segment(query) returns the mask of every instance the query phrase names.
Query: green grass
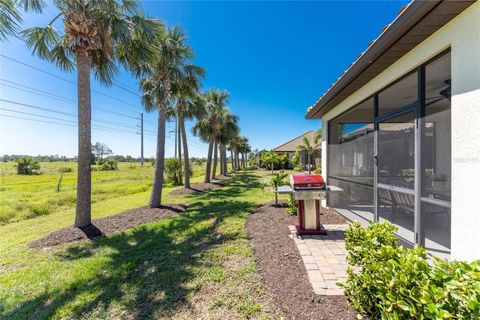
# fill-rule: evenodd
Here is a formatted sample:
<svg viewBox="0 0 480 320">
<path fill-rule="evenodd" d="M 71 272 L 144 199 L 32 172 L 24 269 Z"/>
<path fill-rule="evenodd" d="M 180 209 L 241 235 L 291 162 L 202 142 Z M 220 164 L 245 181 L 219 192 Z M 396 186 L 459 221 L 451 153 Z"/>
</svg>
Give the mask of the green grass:
<svg viewBox="0 0 480 320">
<path fill-rule="evenodd" d="M 189 319 L 206 318 L 213 319 L 232 318 L 278 318 L 276 312 L 262 287 L 244 225 L 246 218 L 255 205 L 273 200 L 272 193 L 260 189 L 261 176 L 269 172 L 243 172 L 234 177 L 228 187 L 214 190 L 204 194 L 169 198 L 168 193 L 173 187 L 167 187 L 164 192 L 165 203 L 189 203 L 189 209 L 180 216 L 136 227 L 124 232 L 96 239 L 90 243 L 77 243 L 39 250 L 29 250 L 26 245 L 56 229 L 73 224 L 74 207 L 60 206 L 49 214 L 0 226 L 0 318 L 24 319 L 71 318 L 97 319 L 166 318 Z M 147 167 L 109 172 L 94 172 L 95 200 L 92 206 L 92 214 L 95 219 L 147 204 L 152 169 Z M 46 175 L 20 178 L 32 178 L 31 183 L 11 183 L 6 192 L 13 197 L 17 193 L 9 188 L 14 188 L 25 197 L 29 192 L 33 201 L 47 201 L 52 199 L 51 181 L 43 181 Z M 66 188 L 75 177 L 64 176 Z M 148 190 L 131 192 L 124 190 L 138 190 L 146 185 Z M 192 180 L 199 181 L 203 177 L 197 176 Z M 123 173 L 125 179 L 117 179 Z"/>
<path fill-rule="evenodd" d="M 64 214 L 74 209 L 76 201 L 76 163 L 70 162 L 41 162 L 42 175 L 22 176 L 16 174 L 14 162 L 1 162 L 0 167 L 0 225 L 45 215 Z M 100 203 L 118 198 L 131 196 L 137 200 L 141 200 L 146 204 L 153 179 L 154 168 L 148 162 L 143 168 L 135 163 L 119 163 L 119 171 L 92 171 L 92 204 Z M 193 182 L 200 181 L 204 168 L 196 164 L 193 168 Z M 57 189 L 61 175 L 60 168 L 72 168 L 73 172 L 63 173 L 59 191 Z M 166 184 L 166 188 L 171 190 L 172 185 Z"/>
</svg>

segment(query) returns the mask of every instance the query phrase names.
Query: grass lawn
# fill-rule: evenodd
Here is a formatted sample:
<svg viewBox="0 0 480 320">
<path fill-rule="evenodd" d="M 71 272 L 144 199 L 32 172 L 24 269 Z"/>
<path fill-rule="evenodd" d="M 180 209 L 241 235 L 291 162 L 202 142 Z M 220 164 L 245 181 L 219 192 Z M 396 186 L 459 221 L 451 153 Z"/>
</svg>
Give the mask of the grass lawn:
<svg viewBox="0 0 480 320">
<path fill-rule="evenodd" d="M 164 195 L 165 203 L 185 203 L 190 205 L 186 212 L 177 217 L 139 226 L 111 236 L 98 238 L 92 242 L 77 243 L 39 250 L 27 249 L 26 244 L 55 230 L 72 224 L 74 216 L 74 207 L 58 207 L 49 214 L 0 225 L 0 318 L 26 319 L 65 318 L 103 319 L 158 318 L 194 319 L 199 318 L 225 319 L 250 318 L 278 318 L 271 300 L 261 284 L 244 226 L 246 217 L 255 206 L 273 199 L 272 193 L 260 189 L 260 182 L 265 172 L 242 172 L 232 179 L 229 186 L 203 194 L 169 197 L 168 193 L 173 187 L 166 187 Z M 109 175 L 98 175 L 96 189 L 105 190 L 106 198 L 101 198 L 101 192 L 92 207 L 94 218 L 115 214 L 124 210 L 144 205 L 148 202 L 151 173 L 143 172 L 152 169 L 131 168 L 139 178 L 121 182 Z M 38 201 L 39 194 L 48 198 L 47 191 L 37 194 L 34 183 L 27 183 L 23 187 L 17 186 L 17 190 L 31 194 L 32 201 Z M 121 192 L 124 188 L 142 188 L 146 190 L 135 192 Z M 200 181 L 202 177 L 198 175 L 193 181 Z M 47 174 L 31 178 L 42 179 Z M 14 195 L 12 191 L 8 189 L 2 191 Z M 111 188 L 120 190 L 109 194 Z"/>
<path fill-rule="evenodd" d="M 76 162 L 40 162 L 42 175 L 26 176 L 17 175 L 14 162 L 0 162 L 0 225 L 41 216 L 60 214 L 64 216 L 74 211 L 76 198 Z M 102 215 L 115 213 L 123 206 L 115 203 L 119 197 L 130 197 L 124 200 L 133 201 L 138 205 L 146 203 L 153 180 L 154 168 L 147 162 L 143 168 L 138 163 L 119 163 L 119 170 L 113 171 L 92 171 L 92 201 L 94 208 L 94 215 L 97 213 Z M 200 182 L 205 166 L 193 165 L 193 182 Z M 70 168 L 74 171 L 64 173 L 59 186 L 61 168 Z M 166 188 L 172 190 L 173 186 L 166 183 Z M 95 211 L 96 204 L 100 204 L 100 210 Z M 169 199 L 165 201 L 175 201 Z"/>
</svg>

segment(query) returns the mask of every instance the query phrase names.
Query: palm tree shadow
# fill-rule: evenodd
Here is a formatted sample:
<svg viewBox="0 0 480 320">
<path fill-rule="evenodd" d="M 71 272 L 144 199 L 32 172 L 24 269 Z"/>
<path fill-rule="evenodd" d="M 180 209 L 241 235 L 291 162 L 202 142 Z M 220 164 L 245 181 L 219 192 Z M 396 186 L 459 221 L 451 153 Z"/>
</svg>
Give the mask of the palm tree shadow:
<svg viewBox="0 0 480 320">
<path fill-rule="evenodd" d="M 98 272 L 88 273 L 79 276 L 66 288 L 50 290 L 32 299 L 26 301 L 7 314 L 5 318 L 28 318 L 43 319 L 50 318 L 68 304 L 75 303 L 73 310 L 73 318 L 79 318 L 89 314 L 104 313 L 109 309 L 112 303 L 130 306 L 128 311 L 136 319 L 152 318 L 160 315 L 168 318 L 180 307 L 191 307 L 187 299 L 190 292 L 199 289 L 191 285 L 198 271 L 210 267 L 204 256 L 208 250 L 224 242 L 235 240 L 239 234 L 231 233 L 217 237 L 218 225 L 226 218 L 250 211 L 254 207 L 252 203 L 240 201 L 213 201 L 208 203 L 197 202 L 189 206 L 188 210 L 177 217 L 137 227 L 127 232 L 115 234 L 109 237 L 95 238 L 92 243 L 72 245 L 54 256 L 59 261 L 78 261 L 83 259 L 86 263 L 96 255 L 102 255 L 104 261 Z M 94 297 L 89 299 L 82 299 L 82 303 L 78 304 L 78 297 Z"/>
</svg>

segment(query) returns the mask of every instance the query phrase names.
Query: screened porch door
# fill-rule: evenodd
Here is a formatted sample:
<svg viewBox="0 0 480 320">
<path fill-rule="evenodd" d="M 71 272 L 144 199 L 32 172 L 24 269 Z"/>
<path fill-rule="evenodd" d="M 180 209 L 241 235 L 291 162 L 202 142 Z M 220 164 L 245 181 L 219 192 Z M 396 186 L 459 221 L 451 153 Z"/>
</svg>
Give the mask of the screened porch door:
<svg viewBox="0 0 480 320">
<path fill-rule="evenodd" d="M 398 236 L 403 239 L 411 243 L 415 243 L 415 114 L 413 110 L 400 114 L 394 115 L 376 122 L 377 132 L 376 144 L 377 155 L 376 157 L 377 169 L 376 193 L 377 197 L 377 215 L 379 222 L 388 221 L 398 227 Z"/>
</svg>

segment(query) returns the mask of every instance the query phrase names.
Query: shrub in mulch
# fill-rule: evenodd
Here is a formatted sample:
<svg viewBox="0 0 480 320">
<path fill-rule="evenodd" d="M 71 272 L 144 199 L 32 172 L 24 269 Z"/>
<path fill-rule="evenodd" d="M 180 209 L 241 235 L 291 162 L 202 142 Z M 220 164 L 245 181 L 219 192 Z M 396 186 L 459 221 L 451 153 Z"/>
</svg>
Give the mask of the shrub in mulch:
<svg viewBox="0 0 480 320">
<path fill-rule="evenodd" d="M 150 208 L 146 206 L 130 210 L 114 215 L 103 218 L 93 220 L 92 225 L 84 228 L 67 227 L 55 231 L 42 238 L 28 244 L 28 248 L 41 248 L 54 246 L 65 243 L 82 240 L 90 240 L 96 237 L 110 234 L 128 229 L 138 225 L 144 224 L 155 221 L 176 216 L 186 210 L 186 205 L 178 204 L 172 204 L 170 205 L 164 205 L 160 208 Z"/>
<path fill-rule="evenodd" d="M 192 184 L 190 188 L 181 188 L 174 190 L 169 193 L 171 195 L 186 195 L 204 192 L 226 186 L 226 184 L 221 182 L 210 182 L 208 183 L 202 183 Z"/>
<path fill-rule="evenodd" d="M 282 310 L 286 319 L 327 319 L 331 320 L 356 319 L 356 311 L 348 305 L 347 299 L 343 296 L 320 296 L 315 294 L 310 284 L 304 264 L 293 240 L 289 238 L 290 233 L 288 226 L 292 224 L 295 218 L 286 213 L 285 204 L 278 206 L 268 204 L 257 208 L 248 218 L 246 226 L 250 241 L 256 257 L 258 270 L 262 277 L 265 286 L 278 307 Z M 329 224 L 342 219 L 332 217 L 334 212 L 325 212 L 322 223 Z"/>
</svg>

